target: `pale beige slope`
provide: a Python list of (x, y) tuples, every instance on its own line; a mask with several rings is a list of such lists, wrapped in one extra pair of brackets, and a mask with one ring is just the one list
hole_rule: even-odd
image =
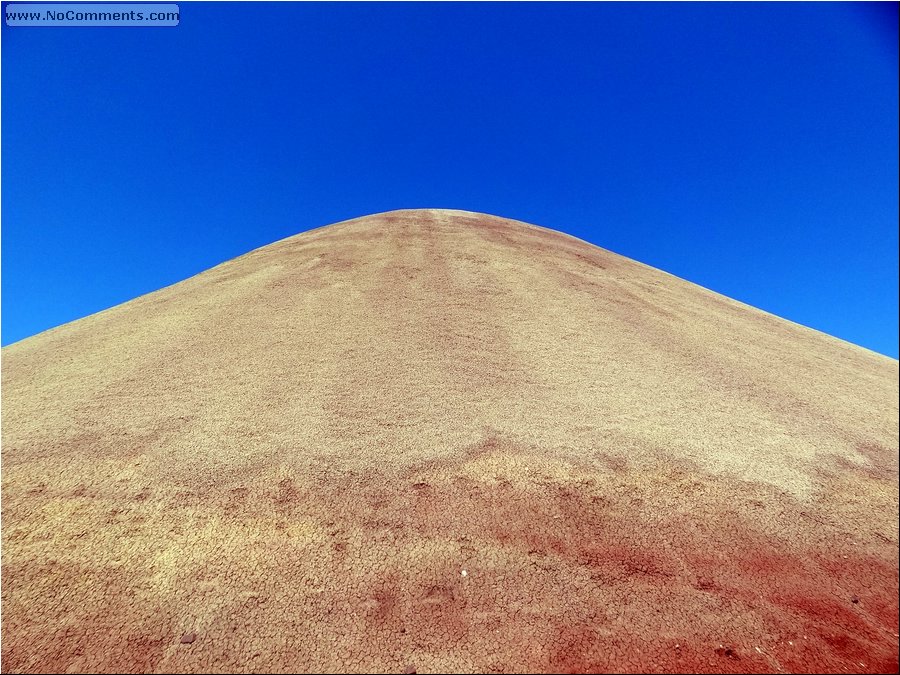
[[(155, 293), (3, 349), (3, 669), (404, 669), (641, 669), (699, 644), (686, 663), (695, 669), (780, 668), (794, 657), (780, 653), (786, 630), (820, 624), (841, 637), (823, 638), (796, 662), (835, 670), (858, 662), (854, 644), (890, 665), (896, 643), (897, 521), (898, 362), (787, 322), (565, 235), (508, 220), (457, 211), (398, 211), (349, 221), (283, 240)], [(823, 594), (812, 611), (745, 589), (779, 574), (769, 562), (748, 572), (743, 563), (762, 549), (791, 563), (796, 580), (783, 596)], [(849, 560), (873, 578), (857, 590), (831, 560)], [(730, 632), (732, 653), (717, 653), (720, 635)], [(182, 632), (197, 632), (194, 644), (179, 644)]]

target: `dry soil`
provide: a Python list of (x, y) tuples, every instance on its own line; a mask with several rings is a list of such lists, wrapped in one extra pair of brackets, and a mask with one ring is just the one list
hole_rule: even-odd
[(399, 211), (348, 221), (276, 242), (170, 287), (2, 349), (2, 663), (4, 672), (81, 671), (507, 671), (898, 672), (898, 362), (763, 312), (560, 233), (505, 219), (459, 211)]

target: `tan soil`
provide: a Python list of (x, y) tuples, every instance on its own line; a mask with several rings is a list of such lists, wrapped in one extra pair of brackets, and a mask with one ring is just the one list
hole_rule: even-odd
[(2, 349), (2, 655), (4, 672), (45, 671), (681, 671), (898, 671), (898, 362), (762, 312), (563, 234), (504, 219), (458, 211), (396, 211), (340, 223), (264, 247), (168, 288)]

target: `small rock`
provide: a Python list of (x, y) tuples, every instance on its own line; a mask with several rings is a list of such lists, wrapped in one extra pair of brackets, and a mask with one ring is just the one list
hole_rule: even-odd
[(857, 604), (860, 602), (860, 598), (858, 596), (854, 595), (851, 597), (851, 601), (853, 604)]
[(404, 671), (404, 675), (415, 675), (417, 672), (416, 667), (412, 665), (408, 665)]
[(180, 642), (182, 644), (190, 644), (194, 642), (197, 636), (195, 632), (189, 632), (191, 633), (186, 633), (181, 637)]
[(723, 657), (736, 660), (740, 658), (736, 651), (734, 649), (720, 645), (720, 647), (715, 650), (716, 654)]

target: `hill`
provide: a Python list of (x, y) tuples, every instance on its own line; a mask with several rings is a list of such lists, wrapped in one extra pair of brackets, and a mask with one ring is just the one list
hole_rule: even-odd
[(379, 671), (698, 671), (703, 672), (898, 671), (898, 362), (763, 312), (560, 233), (500, 218), (459, 211), (395, 211), (336, 224), (268, 245), (165, 289), (6, 347), (2, 352), (2, 651), (3, 671)]

